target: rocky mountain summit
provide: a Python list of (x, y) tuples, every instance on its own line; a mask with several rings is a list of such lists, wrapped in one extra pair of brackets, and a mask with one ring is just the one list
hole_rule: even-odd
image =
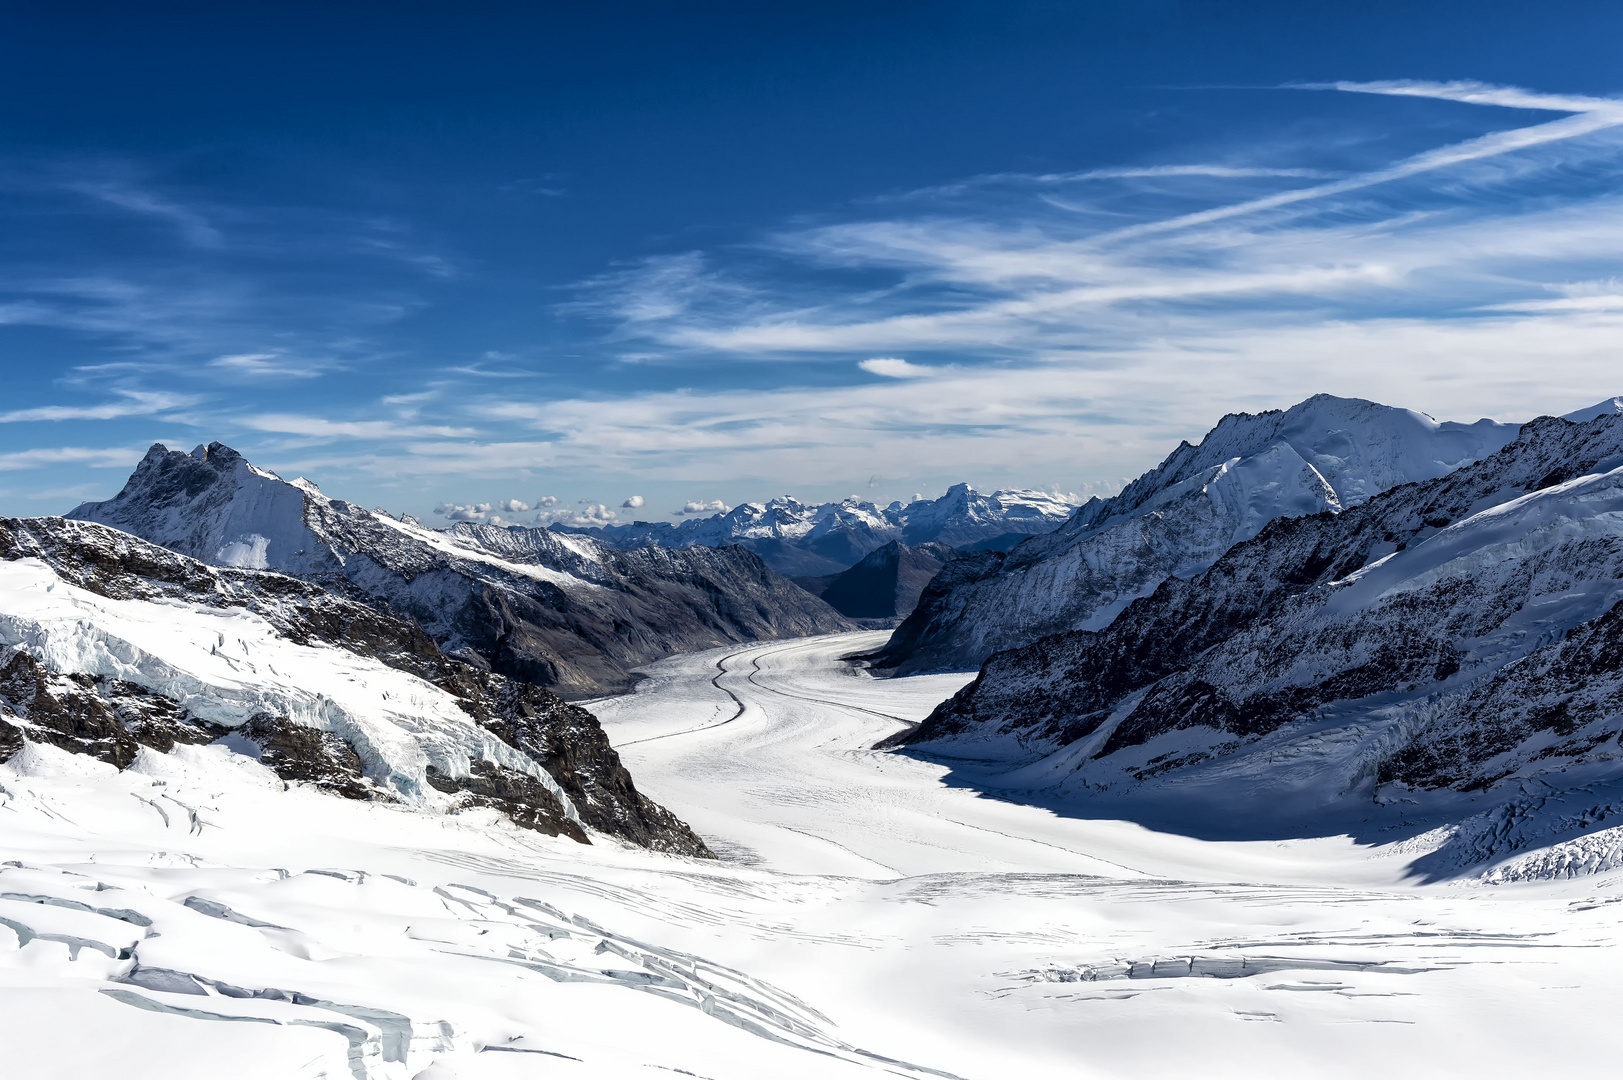
[(441, 531), (324, 495), (307, 479), (284, 480), (217, 442), (186, 453), (154, 445), (113, 500), (81, 504), (68, 518), (103, 523), (215, 566), (275, 570), (323, 584), (339, 594), (416, 621), (445, 652), (484, 668), (582, 698), (623, 691), (635, 681), (629, 670), (663, 656), (738, 642), (801, 636), (851, 628), (836, 611), (768, 568), (756, 555), (739, 547), (641, 548), (623, 551), (592, 539), (544, 530), (463, 524)]
[(1006, 549), (1028, 537), (1052, 531), (1069, 517), (1074, 507), (1051, 494), (1027, 489), (982, 493), (960, 483), (935, 500), (897, 501), (883, 507), (853, 497), (842, 502), (811, 505), (786, 496), (764, 503), (747, 503), (705, 519), (691, 519), (678, 524), (637, 522), (633, 524), (563, 530), (592, 536), (621, 548), (653, 545), (670, 548), (737, 545), (749, 548), (780, 573), (793, 577), (814, 577), (840, 573), (887, 543), (898, 542), (911, 546), (934, 543), (967, 550)]
[(990, 657), (975, 680), (906, 737), (908, 744), (1007, 765), (999, 785), (1062, 790), (1074, 797), (1116, 795), (1179, 805), (1221, 805), (1278, 819), (1369, 799), (1436, 807), (1470, 797), (1495, 808), (1475, 826), (1451, 825), (1457, 842), (1501, 844), (1527, 801), (1564, 797), (1565, 815), (1548, 828), (1580, 833), (1623, 820), (1623, 800), (1612, 790), (1623, 771), (1623, 413), (1586, 409), (1586, 422), (1547, 417), (1528, 423), (1501, 449), (1437, 478), (1392, 486), (1345, 509), (1274, 518), (1197, 574), (1169, 577), (1102, 628), (1051, 635)]
[(46, 744), (128, 769), (144, 754), (212, 745), (256, 760), (285, 782), (304, 782), (339, 796), (441, 812), (496, 810), (523, 827), (588, 843), (592, 831), (660, 851), (708, 857), (706, 846), (684, 823), (639, 793), (593, 716), (542, 688), (450, 659), (415, 625), (301, 580), (270, 571), (214, 567), (99, 524), (45, 518), (0, 520), (0, 761), (29, 753), (30, 744)]
[(1469, 424), (1436, 421), (1418, 412), (1321, 394), (1287, 410), (1225, 416), (1197, 445), (1182, 443), (1167, 459), (1112, 498), (1089, 500), (1056, 530), (1026, 540), (1006, 553), (991, 551), (950, 563), (924, 593), (916, 609), (873, 660), (876, 666), (903, 672), (974, 669), (993, 653), (1065, 631), (1101, 629), (1137, 598), (1150, 595), (1164, 580), (1198, 575), (1235, 544), (1252, 538), (1274, 519), (1343, 511), (1398, 485), (1434, 479), (1490, 455), (1516, 436), (1516, 427), (1484, 420)]

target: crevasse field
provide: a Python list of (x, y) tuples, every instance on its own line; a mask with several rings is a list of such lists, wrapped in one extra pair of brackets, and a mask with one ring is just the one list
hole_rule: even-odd
[(653, 666), (635, 694), (591, 703), (642, 789), (693, 825), (723, 858), (718, 864), (659, 856), (600, 839), (590, 848), (520, 830), (490, 811), (448, 817), (292, 789), (223, 744), (147, 752), (127, 771), (32, 744), (0, 770), (0, 1022), (8, 1077), (245, 1078), (771, 1077), (1369, 1076), (1524, 1075), (1558, 1065), (1566, 1076), (1615, 1075), (1615, 1054), (1605, 1036), (1621, 1006), (1619, 873), (1551, 882), (1418, 884), (1404, 845), (1370, 848), (1342, 838), (1269, 842), (1206, 842), (1122, 822), (1068, 818), (945, 784), (945, 765), (869, 748), (948, 697), (968, 675), (876, 680), (837, 659), (884, 640), (875, 634), (814, 638), (676, 657)]

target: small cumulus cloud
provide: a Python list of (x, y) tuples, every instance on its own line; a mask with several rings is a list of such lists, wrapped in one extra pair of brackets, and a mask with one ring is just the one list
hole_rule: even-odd
[(582, 500), (575, 507), (553, 510), (545, 510), (537, 515), (536, 524), (544, 526), (551, 525), (561, 525), (580, 528), (604, 527), (616, 523), (619, 515), (605, 504)]
[(538, 509), (543, 509), (552, 507), (558, 505), (559, 499), (554, 496), (548, 495), (540, 497), (536, 502), (534, 506)]
[(643, 496), (639, 495), (632, 495), (622, 503), (622, 508), (635, 509), (642, 508), (645, 504), (645, 500)]
[(858, 366), (868, 373), (890, 378), (901, 379), (928, 378), (942, 373), (942, 369), (911, 363), (905, 359), (880, 357), (868, 359), (860, 362)]
[(451, 521), (462, 521), (483, 523), (489, 521), (495, 508), (490, 502), (468, 504), (442, 503), (435, 505), (434, 513)]
[(527, 512), (532, 508), (530, 504), (524, 501), (515, 499), (508, 499), (497, 502), (497, 507), (504, 512), (515, 513)]
[(712, 513), (725, 513), (732, 509), (720, 500), (699, 501), (695, 500), (688, 500), (681, 509), (673, 512), (676, 516)]

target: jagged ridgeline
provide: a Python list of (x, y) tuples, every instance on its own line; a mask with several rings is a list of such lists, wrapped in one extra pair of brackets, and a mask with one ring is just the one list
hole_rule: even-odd
[(30, 744), (47, 744), (125, 768), (147, 753), (215, 742), (258, 760), (285, 781), (311, 783), (338, 796), (378, 800), (447, 813), (481, 807), (499, 811), (522, 827), (587, 842), (590, 829), (659, 851), (708, 857), (706, 846), (685, 824), (638, 792), (594, 717), (545, 689), (448, 658), (418, 626), (278, 572), (213, 567), (105, 526), (56, 518), (0, 519), (0, 761), (29, 753)]
[(795, 637), (854, 628), (840, 613), (773, 571), (752, 552), (736, 547), (640, 548), (622, 551), (596, 540), (539, 529), (462, 524), (443, 531), (325, 496), (307, 479), (284, 480), (217, 442), (187, 453), (153, 445), (115, 499), (78, 506), (68, 518), (100, 522), (216, 566), (276, 570), (322, 584), (339, 594), (416, 621), (446, 652), (476, 665), (580, 698), (625, 691), (635, 680), (630, 669), (669, 655), (747, 641)]
[[(1532, 790), (1585, 792), (1623, 777), (1623, 420), (1614, 407), (1530, 422), (1503, 448), (1436, 478), (1389, 487), (1346, 509), (1275, 518), (1197, 574), (1167, 577), (1103, 628), (1050, 635), (990, 657), (973, 683), (937, 709), (906, 741), (1020, 764), (1010, 783), (1214, 800), (1274, 815), (1342, 800), (1426, 795), (1422, 802), (1480, 793), (1489, 801)], [(1584, 819), (1586, 826), (1621, 811), (1609, 803)], [(1237, 792), (1268, 796), (1248, 804)]]
[(1071, 514), (1073, 507), (1057, 495), (1025, 488), (982, 493), (961, 482), (935, 500), (920, 499), (881, 506), (853, 497), (837, 502), (809, 505), (786, 495), (764, 503), (746, 503), (704, 519), (690, 518), (679, 523), (647, 522), (569, 529), (624, 549), (650, 545), (672, 547), (741, 545), (757, 553), (777, 572), (796, 578), (824, 578), (839, 574), (888, 544), (900, 543), (909, 547), (941, 545), (960, 550), (1006, 550), (1028, 537), (1057, 529)]
[(1103, 627), (1136, 598), (1150, 594), (1167, 577), (1187, 577), (1205, 569), (1234, 544), (1252, 537), (1271, 519), (1346, 509), (1398, 484), (1433, 479), (1494, 452), (1515, 436), (1516, 426), (1483, 420), (1468, 424), (1436, 421), (1420, 413), (1361, 400), (1318, 395), (1287, 410), (1228, 415), (1197, 445), (1182, 443), (1164, 462), (1109, 499), (1092, 498), (1055, 531), (1026, 540), (1007, 552), (987, 551), (952, 561), (924, 592), (911, 615), (875, 659), (876, 665), (904, 673), (974, 669), (995, 651), (1021, 646), (1051, 633)]

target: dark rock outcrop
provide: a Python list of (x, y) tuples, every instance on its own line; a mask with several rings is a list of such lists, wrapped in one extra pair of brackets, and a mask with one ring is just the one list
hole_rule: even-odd
[(208, 743), (223, 733), (223, 729), (194, 717), (172, 700), (123, 681), (80, 674), (57, 674), (49, 671), (25, 651), (0, 647), (0, 716), (10, 717), (0, 735), (0, 760), (7, 760), (21, 749), (24, 738), (97, 758), (122, 769), (131, 764), (142, 746), (166, 753), (178, 743)]
[(892, 541), (871, 552), (855, 565), (839, 574), (813, 580), (797, 579), (797, 583), (813, 591), (843, 615), (855, 619), (891, 619), (909, 614), (919, 602), (920, 594), (946, 563), (956, 556), (955, 550), (943, 544), (927, 543), (911, 546)]

